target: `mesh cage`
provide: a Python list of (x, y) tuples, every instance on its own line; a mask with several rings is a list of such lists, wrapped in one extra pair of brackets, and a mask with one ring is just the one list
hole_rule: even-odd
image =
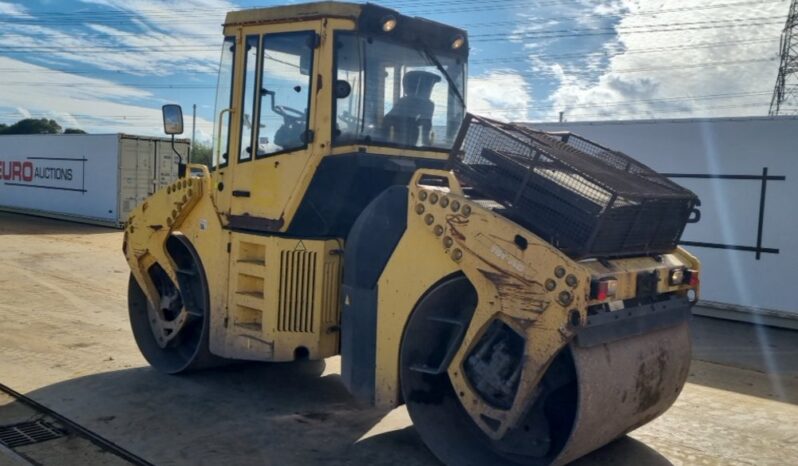
[(572, 133), (556, 133), (539, 131), (516, 124), (503, 123), (468, 114), (465, 119), (450, 156), (451, 167), (476, 196), (488, 197), (503, 205), (503, 214), (534, 232), (574, 258), (643, 255), (667, 252), (676, 247), (697, 199), (695, 195), (623, 153), (609, 149)]

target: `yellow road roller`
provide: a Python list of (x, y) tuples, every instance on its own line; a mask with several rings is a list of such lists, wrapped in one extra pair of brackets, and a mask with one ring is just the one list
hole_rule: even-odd
[[(371, 4), (323, 2), (231, 12), (225, 18), (217, 93), (212, 161), (209, 165), (181, 164), (181, 178), (138, 205), (126, 223), (123, 250), (130, 267), (129, 314), (137, 345), (152, 367), (174, 374), (236, 360), (284, 362), (341, 356), (342, 380), (353, 395), (383, 409), (405, 404), (421, 439), (444, 464), (565, 464), (656, 418), (674, 402), (685, 383), (690, 363), (689, 315), (698, 296), (700, 263), (677, 243), (698, 202), (696, 196), (628, 156), (571, 133), (554, 133), (465, 113), (469, 41), (466, 31)], [(166, 134), (182, 133), (182, 111), (169, 104), (163, 108)]]

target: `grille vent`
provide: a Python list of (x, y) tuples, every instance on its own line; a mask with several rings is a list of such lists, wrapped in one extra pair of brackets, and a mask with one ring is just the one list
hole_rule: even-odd
[(337, 324), (339, 321), (339, 287), (340, 283), (339, 270), (339, 263), (336, 261), (327, 261), (324, 266), (324, 272), (322, 292), (323, 292), (322, 301), (322, 322), (325, 324)]
[(0, 443), (9, 448), (15, 448), (23, 446), (42, 442), (59, 438), (64, 436), (66, 432), (40, 419), (39, 421), (27, 422), (4, 426), (0, 426)]
[(313, 333), (315, 290), (315, 276), (317, 253), (303, 250), (281, 251), (280, 270), (281, 270), (280, 279), (278, 322), (278, 331), (289, 332)]

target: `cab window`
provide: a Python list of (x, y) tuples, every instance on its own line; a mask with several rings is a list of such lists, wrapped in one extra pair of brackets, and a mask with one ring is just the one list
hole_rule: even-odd
[(289, 33), (267, 34), (263, 36), (261, 63), (261, 75), (257, 146), (257, 156), (262, 157), (305, 148), (310, 138), (308, 132), (313, 52), (317, 35), (313, 30)]
[(333, 130), (334, 144), (341, 145), (357, 143), (374, 144), (411, 148), (450, 149), (464, 115), (464, 102), (459, 98), (464, 94), (465, 74), (465, 63), (453, 53), (426, 52), (411, 44), (404, 44), (386, 39), (339, 31), (335, 33), (335, 75), (334, 92), (335, 120)]
[(213, 155), (212, 166), (224, 167), (228, 164), (229, 139), (229, 131), (231, 115), (229, 111), (222, 113), (225, 109), (229, 109), (232, 105), (232, 89), (235, 48), (235, 37), (226, 37), (223, 42), (218, 79), (215, 103), (213, 145), (214, 150)]
[(244, 62), (244, 74), (241, 119), (241, 140), (239, 146), (239, 160), (244, 161), (252, 159), (252, 142), (254, 134), (253, 127), (255, 123), (255, 101), (257, 61), (259, 37), (255, 35), (253, 36), (247, 36), (245, 43)]

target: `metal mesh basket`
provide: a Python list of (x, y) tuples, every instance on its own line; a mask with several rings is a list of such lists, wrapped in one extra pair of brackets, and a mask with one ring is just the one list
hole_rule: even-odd
[(621, 152), (611, 150), (572, 133), (547, 133), (515, 124), (503, 123), (467, 114), (449, 159), (452, 167), (461, 179), (478, 193), (492, 198), (504, 206), (505, 215), (524, 226), (575, 258), (639, 255), (666, 252), (676, 247), (697, 197), (692, 193)]

